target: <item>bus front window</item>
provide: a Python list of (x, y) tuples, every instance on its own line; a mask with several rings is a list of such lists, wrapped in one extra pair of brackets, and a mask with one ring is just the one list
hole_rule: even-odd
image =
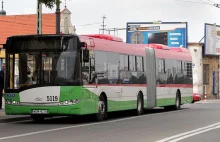
[[(52, 84), (59, 83), (69, 83), (78, 81), (79, 83), (79, 70), (78, 72), (79, 67), (79, 63), (77, 60), (77, 52), (73, 52), (51, 53), (53, 52), (45, 53), (41, 53), (35, 52), (37, 53), (25, 54), (20, 54), (21, 58), (20, 59), (20, 72), (21, 76), (20, 78), (19, 85), (26, 85), (41, 84), (54, 83)], [(24, 76), (28, 73), (24, 70), (27, 64), (30, 69), (30, 75), (26, 76)]]
[[(80, 50), (77, 50), (77, 42), (73, 38), (68, 40), (62, 41), (52, 40), (33, 40), (23, 41), (21, 40), (17, 42), (18, 46), (20, 42), (20, 48), (15, 49), (16, 53), (11, 54), (7, 53), (8, 59), (10, 55), (10, 60), (7, 60), (8, 69), (9, 73), (7, 75), (6, 79), (8, 83), (7, 83), (6, 87), (9, 89), (20, 89), (26, 87), (38, 87), (48, 85), (76, 85), (81, 84), (80, 65)], [(15, 79), (15, 72), (11, 70), (13, 70), (15, 64), (18, 64), (18, 69), (19, 75)], [(12, 57), (17, 53), (20, 59), (16, 60)], [(55, 44), (60, 44), (58, 43), (61, 42), (62, 47), (59, 47)], [(12, 86), (10, 82), (14, 83), (16, 86)], [(31, 45), (30, 42), (34, 42)], [(14, 62), (16, 61), (19, 63)]]

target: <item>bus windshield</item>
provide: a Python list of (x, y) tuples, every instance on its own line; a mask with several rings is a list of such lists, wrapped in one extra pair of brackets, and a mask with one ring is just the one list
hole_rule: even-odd
[[(44, 38), (24, 38), (13, 40), (13, 38), (11, 42), (8, 47), (7, 45), (6, 54), (7, 61), (6, 66), (6, 84), (5, 89), (22, 89), (36, 87), (42, 87), (48, 85), (77, 85), (81, 83), (80, 74), (80, 50), (78, 50), (78, 41), (77, 37), (59, 38), (50, 38), (46, 37)], [(15, 59), (16, 54), (18, 57), (18, 59)]]

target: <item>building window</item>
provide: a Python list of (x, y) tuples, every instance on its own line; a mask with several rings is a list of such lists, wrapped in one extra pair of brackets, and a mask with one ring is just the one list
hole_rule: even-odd
[(69, 27), (68, 22), (69, 22), (67, 17), (65, 17), (64, 22), (64, 32), (65, 34), (69, 34)]
[(204, 85), (208, 85), (209, 83), (209, 64), (203, 64), (203, 83)]
[(189, 63), (188, 61), (187, 66), (187, 77), (192, 78), (192, 63)]

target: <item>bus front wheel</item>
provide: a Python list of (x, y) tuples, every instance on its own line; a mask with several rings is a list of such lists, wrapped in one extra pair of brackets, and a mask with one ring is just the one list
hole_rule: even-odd
[(101, 95), (98, 102), (98, 112), (96, 116), (98, 121), (102, 121), (106, 118), (107, 114), (107, 103), (103, 95)]

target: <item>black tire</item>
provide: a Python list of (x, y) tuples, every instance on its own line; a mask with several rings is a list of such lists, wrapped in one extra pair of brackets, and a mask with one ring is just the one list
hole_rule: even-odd
[(36, 122), (43, 122), (44, 120), (44, 116), (36, 115), (31, 115), (31, 118)]
[(98, 111), (96, 115), (97, 122), (98, 121), (103, 121), (106, 117), (107, 119), (107, 103), (104, 98), (103, 96), (100, 96), (98, 103)]
[(177, 91), (176, 96), (175, 110), (177, 110), (181, 109), (181, 95), (179, 91)]
[(164, 108), (167, 110), (177, 110), (181, 109), (181, 95), (179, 91), (178, 90), (176, 94), (175, 105), (171, 106), (165, 106)]
[(144, 111), (144, 109), (143, 98), (141, 94), (139, 92), (137, 99), (137, 115), (142, 115)]

